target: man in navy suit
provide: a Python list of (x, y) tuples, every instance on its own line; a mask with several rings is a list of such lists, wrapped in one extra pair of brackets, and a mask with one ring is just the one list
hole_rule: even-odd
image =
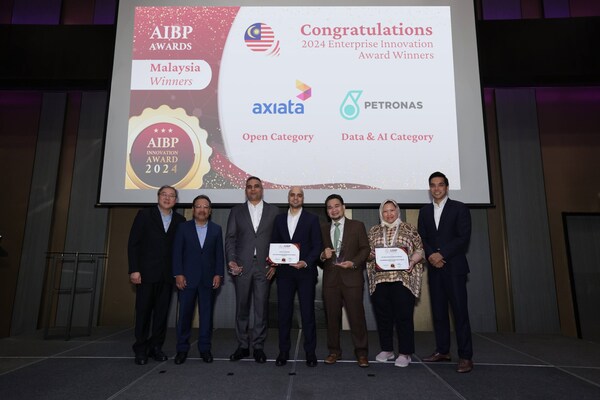
[(224, 271), (224, 256), (222, 230), (220, 226), (210, 221), (211, 207), (211, 200), (206, 195), (198, 195), (193, 202), (193, 220), (181, 224), (177, 231), (173, 247), (173, 272), (178, 290), (179, 308), (179, 316), (177, 326), (177, 353), (175, 359), (175, 364), (181, 364), (185, 362), (190, 346), (189, 342), (195, 305), (197, 300), (199, 315), (199, 331), (198, 348), (203, 361), (209, 363), (213, 361), (211, 350), (213, 299), (213, 291), (220, 286)]
[[(163, 186), (158, 191), (158, 205), (140, 210), (137, 214), (132, 225), (128, 242), (129, 279), (136, 286), (135, 321), (135, 333), (136, 341), (133, 346), (136, 364), (143, 365), (147, 363), (148, 355), (158, 361), (164, 361), (168, 358), (161, 349), (166, 337), (168, 313), (172, 296), (173, 278), (171, 265), (172, 255), (172, 244), (178, 225), (186, 220), (183, 216), (173, 211), (175, 205), (177, 201), (177, 190), (170, 186)], [(152, 333), (149, 339), (150, 326), (152, 326)]]
[(450, 327), (448, 309), (448, 303), (453, 312), (457, 341), (459, 358), (457, 372), (463, 373), (470, 372), (473, 367), (472, 357), (473, 353), (471, 331), (468, 312), (467, 290), (466, 286), (469, 267), (466, 256), (471, 233), (471, 219), (468, 207), (461, 202), (448, 199), (448, 189), (449, 183), (447, 177), (442, 172), (434, 172), (429, 178), (429, 187), (433, 202), (421, 208), (418, 220), (418, 230), (424, 245), (425, 253), (429, 263), (428, 276), (432, 313), (436, 342), (435, 352), (422, 360), (427, 362), (450, 361)]
[(316, 326), (314, 304), (317, 279), (318, 275), (317, 264), (322, 246), (320, 226), (318, 217), (303, 210), (304, 194), (303, 189), (299, 187), (292, 187), (288, 194), (289, 209), (287, 213), (279, 214), (275, 219), (272, 236), (271, 243), (294, 243), (300, 246), (300, 260), (296, 263), (278, 265), (276, 269), (278, 305), (279, 335), (279, 348), (280, 352), (276, 360), (276, 366), (283, 366), (288, 362), (291, 345), (290, 336), (294, 305), (294, 298), (297, 291), (299, 301), (304, 339), (304, 349), (306, 353), (306, 364), (310, 367), (317, 366), (316, 349)]

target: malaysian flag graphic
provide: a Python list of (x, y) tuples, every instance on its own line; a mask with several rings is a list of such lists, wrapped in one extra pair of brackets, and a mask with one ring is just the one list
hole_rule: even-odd
[(249, 49), (255, 52), (261, 52), (270, 55), (278, 55), (280, 50), (279, 41), (275, 39), (275, 35), (271, 27), (263, 23), (254, 23), (247, 28), (245, 32), (244, 39), (246, 44)]

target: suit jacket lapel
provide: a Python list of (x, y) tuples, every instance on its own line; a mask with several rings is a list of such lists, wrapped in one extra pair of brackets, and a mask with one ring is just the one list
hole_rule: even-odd
[(268, 210), (267, 203), (263, 201), (263, 207), (262, 214), (260, 219), (259, 224), (256, 231), (257, 235), (264, 227), (264, 220), (266, 219)]
[[(173, 223), (176, 211), (172, 211), (171, 222), (169, 225), (167, 232), (167, 234), (172, 233), (173, 230), (176, 229), (176, 225)], [(161, 225), (162, 223), (162, 217), (161, 219)]]
[(252, 231), (254, 231), (251, 214), (250, 215), (249, 205), (248, 201), (246, 201), (243, 208), (242, 213), (242, 218)]
[(288, 218), (288, 211), (286, 211), (284, 218), (281, 219), (281, 220), (283, 224), (283, 231), (285, 234), (284, 238), (289, 242), (293, 241), (292, 240), (292, 238), (289, 233), (287, 218)]
[[(164, 225), (162, 220), (162, 216), (159, 208), (156, 205), (156, 207), (152, 209), (151, 214), (153, 223), (155, 223), (159, 228), (162, 233), (166, 234), (166, 233), (164, 229)], [(169, 226), (170, 230), (171, 226)]]
[[(296, 237), (301, 227), (302, 223), (303, 220), (305, 216), (305, 212), (304, 209), (303, 209), (298, 219), (298, 221), (295, 228), (294, 233), (291, 238), (291, 239), (294, 243), (294, 237)], [(289, 233), (289, 230), (288, 231)]]
[[(349, 223), (349, 219), (347, 218), (346, 217), (342, 232), (342, 242), (341, 246), (342, 248), (346, 247), (347, 249), (347, 241), (350, 236), (350, 231), (348, 221)], [(347, 232), (348, 234), (348, 235), (346, 234)]]
[[(195, 221), (193, 220), (192, 219), (191, 230), (192, 231), (191, 233), (195, 239), (195, 241), (194, 241), (197, 245), (199, 249), (203, 249), (203, 247), (201, 243), (200, 244), (200, 239), (198, 234), (198, 230), (197, 230)], [(205, 240), (205, 245), (206, 243), (206, 239), (208, 238), (209, 230), (209, 226), (207, 226), (207, 232)]]
[[(426, 216), (425, 221), (427, 225), (431, 224), (431, 227), (437, 232), (437, 228), (435, 222), (435, 215), (433, 203), (429, 203), (424, 210)], [(431, 214), (428, 217), (427, 214)]]
[(331, 222), (327, 224), (326, 227), (324, 234), (325, 238), (324, 243), (323, 242), (324, 247), (333, 248), (333, 244), (331, 238), (331, 228), (332, 224)]
[(440, 220), (438, 226), (438, 232), (442, 226), (444, 221), (447, 219), (447, 215), (451, 212), (452, 206), (451, 200), (448, 198), (445, 205), (440, 217)]

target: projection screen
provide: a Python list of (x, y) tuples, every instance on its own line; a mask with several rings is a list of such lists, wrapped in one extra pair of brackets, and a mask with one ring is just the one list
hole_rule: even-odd
[(422, 204), (429, 201), (427, 177), (434, 171), (443, 171), (449, 178), (452, 197), (470, 204), (490, 204), (490, 196), (473, 4), (464, 0), (378, 1), (280, 2), (238, 1), (236, 7), (223, 1), (120, 1), (99, 204), (155, 203), (157, 187), (170, 184), (179, 190), (181, 203), (189, 203), (199, 193), (207, 194), (215, 204), (233, 204), (244, 200), (245, 179), (250, 175), (262, 178), (267, 202), (286, 203), (289, 186), (303, 186), (306, 204), (321, 204), (328, 194), (339, 192), (350, 205), (372, 205), (391, 197), (404, 204)]

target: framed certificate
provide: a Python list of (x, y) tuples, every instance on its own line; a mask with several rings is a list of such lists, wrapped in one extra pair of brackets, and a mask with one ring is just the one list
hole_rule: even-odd
[(409, 257), (405, 249), (396, 247), (390, 247), (388, 248), (376, 248), (375, 250), (376, 262), (377, 266), (383, 270), (405, 270), (409, 269)]
[(300, 245), (293, 243), (271, 243), (269, 250), (269, 258), (271, 262), (278, 264), (294, 264), (299, 262)]

